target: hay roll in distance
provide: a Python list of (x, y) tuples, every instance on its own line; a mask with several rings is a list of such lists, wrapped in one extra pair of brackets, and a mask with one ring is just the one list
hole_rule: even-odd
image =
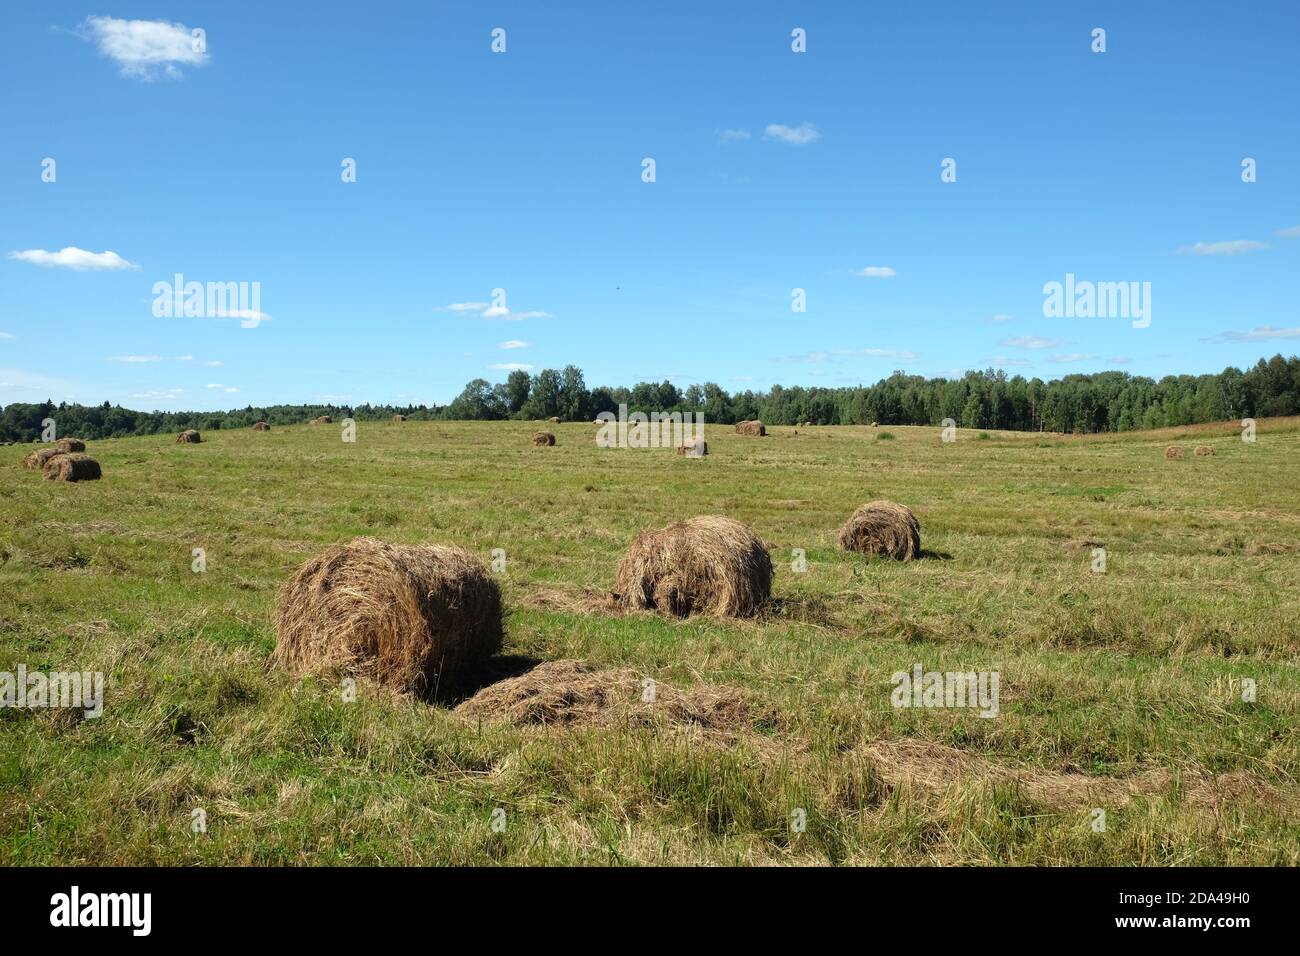
[(177, 436), (176, 443), (181, 444), (193, 444), (201, 442), (201, 437), (199, 432), (194, 429), (188, 429), (183, 431)]
[(270, 425), (264, 421), (255, 422), (251, 427), (252, 430), (265, 432), (270, 430)]
[(735, 429), (736, 433), (741, 435), (756, 436), (765, 436), (766, 432), (764, 424), (761, 420), (747, 420), (736, 423)]
[(407, 416), (400, 414), (396, 414), (392, 416), (392, 421), (398, 423), (407, 421)]
[(61, 438), (54, 441), (54, 448), (56, 452), (63, 453), (84, 452), (87, 446), (83, 440), (76, 438)]
[(30, 453), (23, 458), (23, 466), (29, 469), (39, 470), (43, 469), (45, 464), (53, 457), (62, 453), (51, 447), (46, 447)]
[(840, 529), (838, 535), (840, 545), (844, 550), (905, 561), (909, 561), (918, 556), (921, 550), (919, 521), (908, 507), (885, 500), (874, 500), (858, 508)]
[(1214, 456), (1215, 454), (1215, 449), (1210, 446), (1205, 446), (1204, 445), (1195, 447), (1194, 454), (1199, 457)]
[(552, 446), (556, 444), (556, 439), (554, 434), (547, 432), (535, 432), (531, 439), (533, 446)]
[(1179, 446), (1168, 446), (1165, 451), (1165, 455), (1166, 459), (1175, 460), (1180, 460), (1185, 458), (1185, 450)]
[(499, 588), (484, 564), (470, 552), (455, 546), (399, 546), (365, 537), (331, 547), (299, 568), (283, 589), (277, 619), (277, 644), (272, 661), (295, 675), (339, 671), (364, 677), (401, 692), (431, 695), (441, 687), (454, 686), (460, 677), (500, 649), (502, 638), (502, 612)]
[(689, 457), (702, 457), (709, 454), (708, 445), (706, 441), (702, 438), (695, 438), (686, 441), (676, 449), (678, 455)]
[(332, 424), (332, 418), (328, 415), (321, 415), (311, 420), (309, 424)]
[(738, 617), (753, 616), (770, 597), (773, 567), (765, 544), (753, 531), (740, 522), (721, 516), (697, 516), (661, 529), (643, 532), (634, 540), (618, 567), (614, 592), (617, 602), (632, 608), (657, 610), (667, 615), (683, 617), (693, 614)]
[(47, 480), (74, 482), (101, 479), (101, 466), (96, 460), (82, 453), (67, 453), (53, 455), (43, 466), (43, 476)]

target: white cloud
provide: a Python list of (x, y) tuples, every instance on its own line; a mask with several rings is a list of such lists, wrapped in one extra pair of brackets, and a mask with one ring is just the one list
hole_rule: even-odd
[(6, 332), (0, 331), (0, 340), (12, 340), (16, 338), (13, 334)]
[(1300, 225), (1277, 230), (1277, 235), (1282, 237), (1291, 238), (1295, 238), (1300, 237)]
[(436, 311), (465, 312), (481, 312), (489, 307), (487, 302), (463, 302), (461, 303), (453, 303), (435, 310)]
[(219, 360), (211, 360), (204, 363), (205, 366), (210, 367), (218, 367), (223, 365), (223, 362)]
[(1012, 316), (1005, 314), (996, 314), (989, 317), (988, 321), (996, 323), (1003, 323), (1014, 320)]
[(990, 364), (996, 367), (1004, 366), (1025, 367), (1033, 366), (1031, 362), (1025, 359), (1013, 358), (999, 355), (994, 357), (989, 360)]
[(507, 340), (499, 344), (500, 349), (520, 349), (530, 347), (530, 343), (520, 340)]
[(1106, 360), (1108, 364), (1117, 365), (1123, 365), (1127, 364), (1132, 360), (1126, 356), (1112, 356)]
[(168, 401), (173, 400), (183, 393), (185, 389), (177, 388), (171, 388), (167, 389), (153, 390), (138, 393), (134, 393), (130, 396), (135, 399), (155, 400)]
[(1021, 336), (1000, 340), (999, 345), (1010, 347), (1033, 349), (1041, 349), (1054, 347), (1060, 344), (1060, 340), (1031, 336)]
[(188, 362), (193, 361), (193, 355), (185, 355), (183, 356), (178, 356), (173, 360), (180, 362)]
[(532, 364), (520, 363), (494, 363), (488, 367), (495, 370), (515, 371), (520, 370), (527, 371), (533, 368)]
[(1071, 353), (1069, 354), (1063, 354), (1053, 355), (1049, 357), (1049, 361), (1056, 363), (1073, 363), (1091, 360), (1095, 357), (1089, 354), (1077, 353)]
[(867, 266), (854, 274), (860, 277), (881, 278), (890, 278), (895, 277), (897, 273), (892, 267), (886, 266)]
[(1225, 331), (1216, 339), (1237, 342), (1248, 342), (1295, 339), (1300, 338), (1300, 327), (1282, 328), (1271, 326), (1257, 326), (1248, 331)]
[(504, 306), (497, 306), (482, 302), (466, 302), (462, 303), (453, 303), (434, 310), (439, 312), (470, 313), (477, 313), (479, 318), (488, 319), (502, 319), (508, 321), (519, 321), (542, 318), (552, 318), (549, 313), (539, 310), (534, 310), (515, 312)]
[(728, 143), (746, 141), (751, 139), (751, 134), (747, 129), (739, 128), (733, 129), (726, 129), (719, 131), (718, 136), (719, 143)]
[(919, 357), (918, 353), (907, 350), (884, 349), (878, 348), (842, 349), (816, 351), (800, 355), (786, 357), (783, 361), (816, 364), (834, 361), (839, 358), (883, 358), (907, 361), (912, 361)]
[(228, 393), (235, 393), (240, 390), (236, 387), (232, 387), (221, 384), (208, 384), (204, 387), (211, 390), (219, 390)]
[(50, 267), (64, 267), (80, 271), (93, 270), (119, 270), (140, 268), (135, 264), (131, 263), (112, 251), (95, 253), (75, 247), (66, 247), (56, 252), (39, 249), (8, 252), (9, 259)]
[(82, 23), (82, 35), (96, 42), (101, 53), (111, 58), (120, 66), (122, 75), (147, 81), (155, 79), (161, 74), (174, 79), (181, 75), (180, 66), (204, 66), (209, 60), (205, 51), (195, 49), (197, 44), (190, 28), (182, 24), (159, 20), (129, 20), (100, 16), (90, 16)]
[(1183, 247), (1175, 251), (1178, 254), (1187, 254), (1199, 256), (1230, 256), (1268, 248), (1267, 244), (1253, 240), (1238, 239), (1238, 240), (1209, 243), (1199, 242), (1189, 247)]
[(114, 362), (135, 364), (140, 363), (150, 363), (163, 361), (162, 356), (152, 355), (126, 355), (110, 357), (106, 360)]
[(771, 124), (766, 127), (764, 133), (764, 138), (776, 140), (792, 145), (800, 146), (809, 144), (819, 139), (821, 135), (812, 124), (806, 122), (797, 127), (790, 127), (780, 124)]

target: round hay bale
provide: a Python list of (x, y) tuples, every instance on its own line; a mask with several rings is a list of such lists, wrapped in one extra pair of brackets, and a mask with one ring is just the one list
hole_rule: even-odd
[(1185, 458), (1185, 452), (1183, 448), (1179, 446), (1168, 446), (1165, 451), (1165, 455), (1166, 459), (1175, 459), (1180, 460)]
[(878, 423), (875, 421), (870, 422), (870, 427), (874, 428), (878, 427)]
[(921, 549), (919, 521), (908, 507), (888, 501), (876, 499), (859, 507), (839, 530), (838, 536), (840, 545), (844, 550), (907, 561), (916, 557)]
[(295, 675), (334, 670), (365, 677), (389, 688), (424, 695), (455, 685), (459, 677), (499, 650), (502, 642), (502, 609), (499, 589), (485, 565), (469, 551), (455, 546), (398, 546), (363, 536), (348, 543), (334, 545), (301, 566), (283, 588), (277, 616), (277, 644), (272, 661)]
[(30, 453), (24, 457), (23, 462), (25, 468), (38, 470), (43, 469), (45, 464), (53, 457), (62, 453), (52, 447), (46, 447)]
[(1202, 445), (1195, 448), (1194, 453), (1197, 457), (1214, 456), (1215, 454), (1215, 449), (1210, 446), (1206, 446)]
[(270, 430), (270, 425), (264, 421), (258, 421), (251, 426), (252, 430), (265, 432)]
[(77, 438), (62, 438), (56, 440), (53, 446), (57, 452), (62, 453), (84, 452), (86, 449), (85, 441)]
[(400, 414), (396, 414), (392, 416), (392, 422), (403, 422), (407, 421), (407, 416)]
[(735, 427), (736, 433), (741, 435), (760, 436), (765, 436), (766, 432), (764, 424), (761, 420), (746, 420), (737, 423)]
[(177, 436), (176, 443), (184, 444), (201, 443), (201, 438), (200, 433), (194, 429), (188, 429), (183, 431)]
[(551, 446), (555, 445), (556, 441), (554, 434), (547, 432), (535, 432), (531, 439), (533, 446)]
[(702, 438), (694, 438), (683, 442), (676, 450), (678, 455), (689, 457), (702, 457), (709, 454), (707, 442)]
[(559, 425), (561, 422), (561, 418), (554, 416), (547, 418), (548, 423)]
[(97, 480), (101, 479), (101, 469), (98, 462), (83, 453), (60, 453), (51, 457), (44, 465), (43, 474), (45, 479), (50, 480), (74, 482), (78, 481)]
[(311, 420), (310, 424), (332, 424), (332, 418), (328, 415), (322, 415)]
[(773, 567), (765, 544), (753, 531), (738, 521), (722, 516), (697, 516), (661, 529), (643, 532), (635, 539), (619, 564), (614, 591), (617, 602), (633, 608), (652, 609), (681, 618), (693, 614), (740, 617), (752, 616), (770, 597)]

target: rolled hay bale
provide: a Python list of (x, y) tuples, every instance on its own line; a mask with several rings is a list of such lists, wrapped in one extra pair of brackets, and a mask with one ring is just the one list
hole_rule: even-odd
[(46, 480), (65, 481), (71, 482), (91, 480), (99, 480), (101, 476), (101, 467), (96, 460), (83, 453), (58, 453), (47, 460), (43, 468), (43, 475)]
[(696, 438), (684, 441), (676, 450), (678, 455), (689, 457), (702, 457), (708, 455), (708, 443), (702, 438)]
[(874, 428), (878, 427), (878, 423), (875, 421), (870, 422), (870, 427)]
[(1197, 457), (1213, 456), (1215, 455), (1215, 451), (1214, 447), (1201, 445), (1195, 448), (1194, 453)]
[(332, 418), (328, 415), (322, 415), (311, 420), (310, 424), (332, 424)]
[(459, 678), (499, 650), (502, 642), (502, 609), (499, 589), (485, 565), (470, 552), (455, 546), (399, 546), (363, 536), (348, 543), (334, 545), (301, 566), (283, 588), (276, 621), (277, 641), (272, 662), (295, 675), (336, 670), (367, 678), (392, 689), (426, 696), (456, 684)]
[(559, 425), (561, 422), (561, 418), (554, 416), (547, 418), (548, 423)]
[(557, 442), (554, 434), (547, 432), (535, 432), (531, 439), (533, 446), (553, 446)]
[(697, 516), (661, 529), (645, 531), (634, 540), (618, 566), (614, 591), (615, 600), (626, 607), (655, 610), (681, 618), (693, 614), (739, 617), (751, 616), (770, 598), (773, 567), (765, 544), (754, 532), (740, 522), (721, 516)]
[(407, 416), (399, 414), (392, 415), (392, 422), (403, 422), (407, 421)]
[(63, 453), (84, 452), (86, 449), (85, 441), (77, 438), (62, 438), (56, 440), (53, 445), (56, 452)]
[(1165, 451), (1165, 455), (1166, 459), (1174, 459), (1181, 460), (1185, 458), (1185, 450), (1179, 446), (1168, 446)]
[(760, 436), (765, 436), (766, 432), (764, 424), (761, 420), (746, 420), (737, 423), (735, 427), (736, 433), (741, 435)]
[(176, 443), (182, 444), (201, 443), (201, 438), (200, 433), (194, 429), (188, 429), (183, 431), (177, 436)]
[(61, 453), (53, 447), (46, 447), (30, 453), (24, 457), (23, 462), (25, 468), (39, 470), (43, 469), (45, 464), (53, 457)]
[(252, 430), (265, 432), (270, 430), (270, 425), (264, 421), (258, 421), (251, 426)]
[(916, 557), (921, 549), (919, 521), (908, 507), (888, 501), (874, 500), (859, 507), (838, 531), (839, 544), (844, 550), (907, 561)]

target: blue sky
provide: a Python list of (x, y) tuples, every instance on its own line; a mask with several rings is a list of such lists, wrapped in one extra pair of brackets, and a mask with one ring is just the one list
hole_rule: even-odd
[[(897, 369), (933, 376), (992, 365), (1043, 378), (1115, 367), (1143, 375), (1213, 371), (1300, 348), (1300, 56), (1300, 4), (1092, 3), (400, 3), (95, 3), (7, 0), (0, 18), (0, 401), (110, 401), (137, 408), (198, 409), (289, 402), (449, 402), (470, 378), (504, 379), (507, 366), (583, 367), (589, 385), (716, 381), (726, 388), (871, 383)], [(1151, 327), (1119, 319), (1044, 318), (1042, 285), (1071, 273), (1091, 281), (1151, 282)], [(154, 316), (152, 286), (179, 273), (197, 282), (258, 281), (266, 322)], [(180, 43), (196, 26), (206, 31), (205, 53)], [(807, 289), (807, 312), (791, 312), (791, 289)], [(1257, 182), (1242, 183), (1242, 158), (1257, 160)], [(957, 182), (940, 182), (941, 161), (956, 159)], [(807, 30), (807, 53), (791, 51), (793, 28)], [(343, 158), (356, 159), (357, 182), (340, 181)], [(1106, 29), (1106, 53), (1091, 52), (1093, 28)], [(505, 289), (507, 315), (490, 308), (493, 289)], [(492, 31), (505, 29), (506, 53), (491, 52)], [(655, 159), (656, 182), (642, 182), (643, 158)], [(44, 158), (56, 160), (56, 181), (41, 181)]]

